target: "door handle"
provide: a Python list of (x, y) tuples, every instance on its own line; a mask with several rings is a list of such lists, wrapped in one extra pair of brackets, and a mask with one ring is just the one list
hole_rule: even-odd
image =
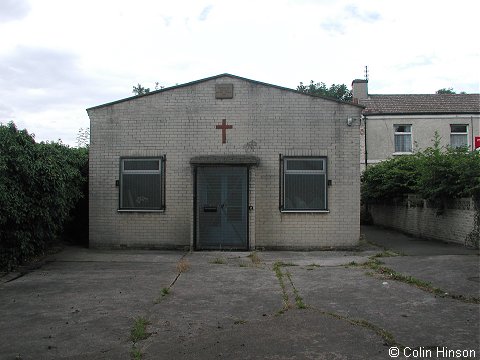
[(204, 206), (203, 208), (204, 212), (217, 212), (217, 207), (215, 206)]

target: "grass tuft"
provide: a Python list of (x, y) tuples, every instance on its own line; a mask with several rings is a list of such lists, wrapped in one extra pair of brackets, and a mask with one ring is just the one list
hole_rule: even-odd
[(375, 258), (391, 257), (395, 257), (399, 256), (399, 254), (390, 250), (386, 250), (373, 256)]
[(130, 337), (131, 340), (134, 344), (141, 340), (143, 340), (147, 339), (150, 335), (146, 330), (147, 325), (149, 324), (148, 320), (143, 317), (138, 317), (135, 321), (133, 326), (131, 330)]
[(141, 350), (136, 347), (137, 346), (132, 346), (132, 347), (131, 353), (132, 359), (137, 360), (141, 360), (143, 355), (142, 354)]
[(216, 257), (216, 258), (210, 261), (209, 262), (209, 263), (214, 264), (226, 264), (227, 262), (225, 258), (221, 257)]
[(189, 270), (190, 269), (190, 265), (189, 261), (185, 258), (182, 258), (177, 262), (176, 267), (177, 273), (183, 273)]
[(162, 297), (164, 297), (168, 295), (169, 293), (170, 295), (171, 289), (167, 287), (165, 287), (161, 289), (161, 293), (160, 291)]
[(257, 251), (253, 251), (246, 257), (250, 258), (250, 259), (254, 265), (259, 265), (261, 263), (261, 259)]

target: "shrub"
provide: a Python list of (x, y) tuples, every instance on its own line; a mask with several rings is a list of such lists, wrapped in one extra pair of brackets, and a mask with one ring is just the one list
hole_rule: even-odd
[(392, 199), (399, 197), (407, 193), (413, 192), (418, 181), (419, 176), (418, 161), (418, 156), (413, 155), (411, 156), (399, 156), (367, 168), (363, 173), (361, 186), (362, 194), (362, 198), (364, 202), (369, 202), (381, 200)]
[(362, 175), (362, 200), (366, 203), (393, 199), (407, 193), (417, 193), (423, 198), (441, 207), (444, 201), (449, 198), (473, 197), (476, 199), (480, 199), (480, 152), (476, 151), (471, 152), (464, 148), (443, 148), (439, 146), (440, 137), (436, 134), (433, 141), (435, 145), (413, 155), (406, 155), (387, 160), (377, 165), (368, 167)]
[(60, 143), (36, 143), (33, 137), (25, 130), (18, 130), (13, 122), (6, 125), (0, 125), (0, 267), (8, 270), (26, 259), (44, 251), (46, 247), (58, 238), (71, 211), (82, 196), (82, 185), (86, 182), (86, 177), (82, 175), (80, 170), (86, 161), (85, 151), (70, 148)]

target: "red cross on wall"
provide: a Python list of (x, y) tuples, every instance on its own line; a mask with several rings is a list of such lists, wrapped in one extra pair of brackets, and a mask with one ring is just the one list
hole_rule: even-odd
[(225, 144), (226, 142), (226, 131), (227, 129), (231, 129), (234, 127), (231, 125), (227, 125), (226, 123), (226, 119), (223, 119), (221, 125), (216, 125), (216, 129), (221, 129), (222, 131), (222, 144)]

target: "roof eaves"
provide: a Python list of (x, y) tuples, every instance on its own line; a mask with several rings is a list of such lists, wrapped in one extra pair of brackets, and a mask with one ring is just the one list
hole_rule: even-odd
[(363, 114), (365, 116), (407, 116), (430, 115), (479, 115), (480, 113), (480, 112), (476, 112), (468, 111), (462, 112), (448, 111), (426, 112), (374, 112), (364, 111)]

